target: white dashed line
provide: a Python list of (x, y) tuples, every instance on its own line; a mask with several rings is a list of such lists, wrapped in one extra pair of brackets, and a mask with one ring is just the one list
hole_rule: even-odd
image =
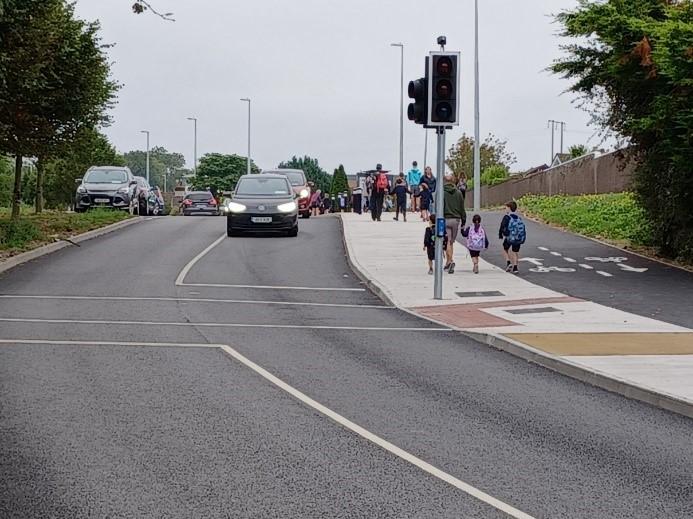
[(568, 262), (571, 263), (575, 263), (578, 261), (576, 260), (568, 257), (564, 257), (563, 259)]
[(18, 339), (0, 339), (0, 344), (15, 344), (38, 345), (68, 345), (91, 346), (117, 346), (140, 347), (172, 347), (195, 348), (217, 348), (223, 346), (218, 344), (194, 343), (140, 342), (105, 341), (53, 340), (40, 340)]
[(562, 256), (562, 254), (558, 252), (552, 251), (549, 253), (554, 256), (558, 257)]
[(607, 272), (601, 271), (596, 271), (596, 273), (604, 277), (613, 277), (613, 275)]
[(590, 265), (586, 264), (580, 264), (578, 265), (584, 269), (590, 270), (594, 270), (594, 267)]
[(545, 251), (549, 251), (549, 249), (545, 247), (541, 246), (538, 246), (540, 247), (536, 247), (540, 250)]
[(306, 405), (317, 411), (340, 425), (392, 454), (469, 495), (516, 519), (534, 519), (533, 517), (465, 482), (441, 470), (369, 431), (309, 397), (280, 379), (242, 355), (229, 346), (220, 346), (223, 351), (233, 358)]
[(27, 318), (0, 318), (0, 322), (47, 324), (67, 324), (100, 325), (145, 326), (157, 326), (215, 328), (251, 328), (286, 329), (333, 330), (388, 332), (446, 332), (453, 331), (449, 328), (397, 327), (338, 326), (269, 324), (250, 324), (246, 323), (174, 322), (130, 321), (51, 319)]

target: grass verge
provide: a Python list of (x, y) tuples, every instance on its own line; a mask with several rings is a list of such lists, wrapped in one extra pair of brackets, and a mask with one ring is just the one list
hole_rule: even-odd
[(27, 214), (29, 211), (23, 211), (19, 221), (13, 225), (10, 221), (10, 211), (6, 209), (0, 209), (0, 259), (33, 249), (63, 239), (68, 239), (76, 235), (99, 228), (130, 218), (127, 212), (102, 209), (93, 210), (85, 213), (71, 213), (59, 211), (46, 211), (40, 214)]
[(517, 201), (521, 210), (529, 216), (545, 223), (562, 228), (581, 235), (599, 239), (610, 244), (692, 271), (693, 265), (679, 262), (660, 256), (650, 242), (651, 229), (647, 213), (637, 204), (634, 194), (626, 192), (594, 195), (557, 195), (553, 196), (539, 195), (526, 195)]

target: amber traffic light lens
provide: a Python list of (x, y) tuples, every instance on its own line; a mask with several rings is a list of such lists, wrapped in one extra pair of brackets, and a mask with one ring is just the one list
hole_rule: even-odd
[(438, 97), (443, 99), (447, 99), (451, 98), (452, 94), (452, 83), (448, 80), (440, 80), (436, 86), (436, 93)]

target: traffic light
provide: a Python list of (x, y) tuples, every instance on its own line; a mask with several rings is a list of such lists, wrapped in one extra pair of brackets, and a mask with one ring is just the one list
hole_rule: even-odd
[(413, 121), (417, 124), (425, 125), (427, 120), (428, 110), (428, 58), (426, 58), (425, 77), (410, 81), (408, 87), (408, 96), (415, 101), (408, 105), (407, 115), (409, 120)]
[(429, 81), (427, 86), (428, 96), (428, 116), (425, 125), (436, 127), (446, 127), (459, 125), (459, 68), (460, 56), (458, 52), (431, 52), (429, 61), (428, 74)]

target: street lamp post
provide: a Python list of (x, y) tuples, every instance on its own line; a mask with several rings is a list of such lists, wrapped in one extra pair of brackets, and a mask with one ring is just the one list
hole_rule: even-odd
[(404, 45), (401, 43), (392, 43), (391, 46), (400, 48), (401, 53), (400, 60), (400, 88), (401, 92), (400, 99), (400, 132), (399, 155), (399, 172), (404, 173), (403, 142), (404, 111), (404, 58)]
[(251, 98), (243, 98), (240, 100), (248, 103), (248, 142), (247, 147), (248, 145), (247, 156), (247, 174), (251, 174)]
[(194, 162), (193, 173), (196, 174), (197, 164), (197, 118), (195, 117), (188, 117), (187, 120), (192, 121), (193, 121), (194, 125)]
[(146, 134), (146, 178), (148, 184), (150, 181), (150, 132), (147, 130), (143, 130), (140, 132)]
[(480, 169), (480, 136), (479, 91), (479, 54), (478, 31), (478, 0), (475, 0), (475, 91), (475, 118), (474, 163), (474, 186), (473, 195), (474, 211), (477, 212), (480, 210), (481, 194)]

